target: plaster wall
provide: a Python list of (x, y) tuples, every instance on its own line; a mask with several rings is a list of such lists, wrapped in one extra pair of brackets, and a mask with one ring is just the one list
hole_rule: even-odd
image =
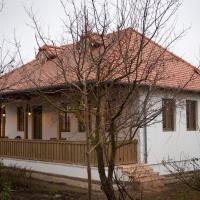
[[(162, 165), (157, 163), (162, 163), (163, 160), (171, 162), (172, 161), (177, 161), (188, 160), (195, 157), (198, 158), (200, 154), (200, 133), (199, 129), (200, 121), (200, 96), (196, 95), (188, 94), (180, 94), (176, 99), (175, 122), (175, 131), (163, 131), (162, 118), (162, 113), (154, 120), (155, 124), (147, 126), (147, 146), (148, 160), (148, 164), (152, 165), (158, 171), (162, 171), (162, 173), (165, 173)], [(188, 131), (186, 121), (186, 100), (193, 100), (197, 101), (197, 131)], [(140, 156), (142, 162), (144, 159), (144, 129), (140, 129)], [(154, 108), (162, 106), (162, 98), (166, 98), (165, 94), (160, 92), (151, 99), (156, 102)]]

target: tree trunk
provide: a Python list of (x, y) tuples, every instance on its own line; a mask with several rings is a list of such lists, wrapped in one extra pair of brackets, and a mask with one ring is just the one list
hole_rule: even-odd
[(92, 196), (92, 183), (91, 170), (90, 155), (90, 141), (89, 128), (88, 113), (88, 106), (87, 104), (85, 115), (87, 124), (86, 127), (86, 138), (87, 136), (86, 142), (87, 154), (86, 152), (87, 162), (87, 166), (88, 182), (88, 200), (91, 200)]
[(114, 123), (112, 120), (110, 127), (109, 133), (110, 139), (110, 155), (108, 155), (109, 159), (108, 168), (108, 180), (111, 184), (113, 181), (113, 173), (115, 168), (115, 164), (116, 150), (116, 145), (115, 136)]
[(113, 186), (113, 183), (109, 181), (107, 177), (105, 171), (104, 158), (103, 154), (104, 155), (103, 149), (101, 145), (99, 145), (101, 144), (97, 145), (96, 150), (98, 165), (98, 170), (102, 186), (102, 189), (106, 195), (107, 199), (110, 200), (114, 200), (116, 199)]
[(89, 107), (88, 103), (87, 86), (85, 80), (84, 82), (84, 106), (85, 104), (84, 109), (84, 121), (86, 136), (86, 147), (87, 151), (86, 153), (87, 163), (87, 167), (88, 183), (88, 200), (91, 200), (92, 198), (92, 182), (91, 171), (90, 154), (90, 136), (89, 119)]

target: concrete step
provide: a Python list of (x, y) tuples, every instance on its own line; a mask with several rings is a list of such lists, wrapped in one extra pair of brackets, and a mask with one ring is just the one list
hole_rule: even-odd
[(149, 169), (149, 166), (146, 164), (133, 164), (129, 165), (121, 165), (120, 168), (124, 170), (130, 169), (134, 170), (141, 169)]
[(131, 169), (126, 169), (122, 170), (123, 173), (130, 174), (130, 175), (135, 174), (149, 174), (153, 173), (153, 169), (149, 168), (143, 168), (139, 169), (138, 167), (138, 169), (134, 169), (130, 168)]
[(131, 165), (127, 165), (121, 166), (122, 172), (127, 175), (134, 184), (138, 184), (140, 188), (141, 187), (145, 189), (152, 189), (160, 191), (163, 190), (164, 186), (164, 184), (163, 177), (160, 176), (158, 172), (154, 172), (152, 168), (146, 164), (133, 164)]
[(158, 178), (156, 179), (160, 179), (159, 173), (157, 172), (152, 172), (150, 173), (143, 173), (129, 174), (129, 177), (132, 177), (136, 179), (153, 178), (154, 179)]
[(163, 180), (163, 178), (159, 176), (150, 176), (148, 177), (134, 178), (133, 180), (143, 183), (147, 182), (151, 182)]
[(146, 172), (144, 171), (149, 172), (153, 172), (153, 169), (151, 168), (146, 167), (144, 168), (130, 168), (122, 169), (122, 171), (127, 172), (133, 173), (136, 172)]
[(155, 171), (154, 173), (152, 169), (148, 170), (138, 170), (140, 171), (127, 170), (122, 172), (125, 173), (128, 175), (132, 176), (137, 175), (135, 176), (140, 175), (147, 175), (155, 173)]
[(157, 181), (147, 182), (143, 182), (142, 184), (140, 183), (142, 186), (142, 187), (147, 189), (148, 188), (162, 188), (166, 185), (162, 182), (164, 181), (158, 180)]

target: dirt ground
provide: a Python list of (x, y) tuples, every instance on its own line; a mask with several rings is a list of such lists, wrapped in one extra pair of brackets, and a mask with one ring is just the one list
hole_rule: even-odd
[[(12, 191), (11, 195), (11, 199), (14, 200), (48, 200), (52, 199), (63, 200), (87, 200), (87, 190), (82, 189), (78, 188), (63, 187), (63, 189), (61, 185), (50, 185), (48, 184), (44, 186), (40, 185), (40, 187), (45, 187), (42, 193), (38, 191), (39, 192), (33, 192), (19, 191), (21, 190), (16, 191)], [(134, 199), (141, 200), (139, 199), (150, 200), (200, 200), (200, 193), (196, 192), (181, 184), (175, 184), (168, 186), (163, 192), (149, 193), (142, 193), (138, 191), (136, 193), (136, 198)], [(102, 200), (106, 199), (105, 197), (102, 193), (96, 192), (94, 193), (93, 194), (93, 199), (98, 200)]]
[[(58, 184), (37, 180), (33, 180), (31, 191), (30, 189), (28, 190), (21, 188), (14, 190), (11, 191), (11, 196), (10, 200), (77, 200), (87, 200), (87, 190), (82, 188), (68, 186), (63, 184)], [(105, 199), (103, 193), (101, 192), (96, 192), (93, 194), (95, 200), (101, 200)]]
[(150, 193), (144, 194), (144, 200), (200, 200), (200, 192), (196, 191), (195, 191), (180, 183), (175, 183), (177, 184), (171, 184), (166, 186), (166, 188), (162, 191), (158, 193)]
[[(11, 200), (57, 200), (87, 200), (87, 190), (82, 188), (75, 187), (71, 187), (66, 185), (60, 184), (56, 184), (42, 181), (34, 180), (32, 189), (28, 191), (27, 191), (22, 188), (17, 190), (13, 190), (11, 193)], [(138, 191), (134, 192), (135, 200), (200, 200), (200, 192), (194, 191), (184, 185), (179, 183), (180, 184), (175, 184), (167, 185), (164, 191), (158, 192), (147, 191), (142, 192)], [(94, 192), (93, 195), (93, 199), (96, 200), (104, 200), (106, 199), (103, 193), (101, 192)]]

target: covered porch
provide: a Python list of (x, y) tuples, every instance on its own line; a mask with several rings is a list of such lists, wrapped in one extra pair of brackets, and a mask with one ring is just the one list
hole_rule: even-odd
[(83, 128), (81, 128), (81, 123), (75, 115), (71, 113), (63, 113), (59, 112), (56, 108), (50, 105), (43, 101), (43, 99), (37, 98), (33, 98), (28, 102), (21, 100), (14, 100), (2, 103), (0, 109), (0, 138), (15, 139), (38, 140), (56, 140), (79, 141), (85, 141), (85, 132)]
[[(36, 161), (42, 161), (51, 163), (72, 164), (84, 166), (86, 163), (86, 151), (85, 132), (78, 119), (73, 113), (69, 113), (62, 115), (54, 108), (41, 100), (35, 99), (27, 103), (27, 102), (21, 100), (3, 103), (1, 107), (0, 128), (0, 158), (6, 158)], [(117, 152), (116, 161), (116, 165), (134, 163), (138, 161), (138, 149), (137, 140), (135, 140), (130, 144), (128, 144), (119, 148)], [(95, 150), (91, 150), (91, 165), (96, 167), (97, 163)]]

